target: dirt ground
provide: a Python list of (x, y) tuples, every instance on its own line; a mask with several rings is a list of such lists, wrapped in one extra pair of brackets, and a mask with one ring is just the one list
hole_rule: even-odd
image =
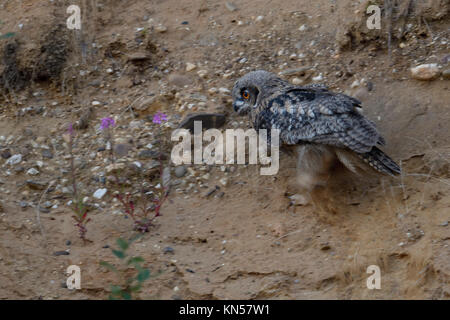
[[(233, 113), (229, 91), (237, 78), (252, 70), (265, 69), (305, 84), (315, 82), (324, 83), (333, 90), (353, 95), (362, 101), (365, 115), (374, 121), (387, 142), (384, 150), (403, 167), (399, 178), (366, 179), (345, 173), (331, 179), (320, 204), (292, 205), (288, 196), (294, 194), (289, 169), (295, 159), (282, 152), (280, 172), (274, 176), (260, 176), (258, 165), (190, 166), (185, 173), (173, 177), (171, 192), (149, 232), (131, 247), (132, 252), (143, 257), (146, 265), (156, 275), (144, 284), (139, 299), (450, 299), (450, 102), (449, 0), (412, 1), (262, 0), (246, 1), (176, 0), (84, 0), (74, 1), (0, 0), (0, 36), (14, 32), (0, 39), (0, 270), (0, 299), (107, 299), (110, 285), (118, 278), (98, 264), (102, 260), (118, 263), (111, 251), (117, 237), (130, 238), (135, 232), (113, 197), (113, 187), (104, 168), (109, 162), (98, 126), (102, 117), (113, 116), (117, 123), (114, 134), (118, 142), (129, 147), (128, 160), (139, 161), (150, 173), (152, 160), (141, 155), (156, 139), (157, 128), (148, 117), (161, 110), (170, 117), (164, 132), (169, 134), (186, 115), (195, 112), (219, 112), (226, 115), (225, 128), (249, 128), (249, 121)], [(68, 123), (84, 117), (86, 124), (77, 129), (76, 164), (80, 189), (90, 206), (87, 242), (80, 240), (67, 202), (71, 200), (68, 152), (62, 136)], [(426, 63), (437, 63), (442, 74), (427, 82), (411, 78), (410, 68)], [(381, 30), (367, 30), (365, 9), (370, 4), (378, 4), (384, 9)], [(81, 7), (82, 30), (66, 29), (67, 7), (73, 3)], [(81, 267), (81, 290), (69, 290), (65, 285), (70, 264)], [(369, 290), (366, 285), (368, 265), (380, 266), (381, 289)], [(144, 183), (158, 184), (149, 173), (144, 180), (130, 172), (131, 190)], [(109, 189), (101, 201), (92, 196), (99, 187)], [(11, 163), (12, 156), (21, 154), (22, 162)], [(54, 255), (65, 250), (70, 254)]]

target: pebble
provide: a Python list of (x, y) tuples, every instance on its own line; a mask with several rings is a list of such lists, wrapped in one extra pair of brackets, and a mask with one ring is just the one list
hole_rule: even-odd
[(220, 189), (220, 187), (219, 186), (215, 186), (215, 187), (209, 190), (205, 195), (205, 197), (208, 197), (215, 193), (216, 191)]
[(231, 93), (229, 89), (222, 87), (218, 89), (220, 93), (225, 94), (229, 94)]
[(102, 199), (103, 196), (107, 193), (107, 189), (106, 188), (103, 188), (96, 190), (93, 195), (94, 198), (98, 199)]
[(55, 256), (67, 255), (71, 254), (67, 251), (56, 251), (52, 254)]
[(431, 63), (433, 64), (423, 64), (410, 69), (411, 74), (412, 78), (419, 80), (426, 81), (433, 80), (437, 78), (440, 74), (440, 71), (437, 64), (435, 63)]
[(40, 212), (45, 213), (50, 213), (50, 209), (40, 206), (38, 207), (40, 208), (38, 208)]
[(186, 63), (186, 71), (188, 72), (194, 70), (196, 67), (196, 65), (192, 63), (188, 63), (190, 62)]
[(237, 10), (237, 8), (234, 4), (230, 2), (226, 2), (225, 5), (227, 9), (231, 12), (233, 12)]
[(310, 66), (305, 66), (303, 67), (296, 68), (292, 69), (289, 69), (279, 72), (279, 75), (282, 76), (301, 76), (305, 74), (305, 72), (313, 68)]
[(226, 186), (228, 183), (228, 178), (224, 177), (220, 179), (219, 182), (224, 186)]
[(166, 247), (163, 249), (163, 253), (166, 254), (170, 253), (172, 254), (174, 253), (174, 249), (172, 247), (168, 246), (169, 247)]
[[(151, 150), (145, 149), (147, 150), (142, 150), (138, 155), (139, 158), (142, 159), (159, 159), (160, 157), (160, 153), (159, 151)], [(164, 154), (161, 154), (161, 159), (164, 160), (165, 160), (166, 156), (165, 158)]]
[(0, 154), (0, 156), (4, 159), (9, 159), (11, 156), (10, 150), (8, 149), (3, 150)]
[(33, 190), (41, 190), (45, 189), (45, 188), (47, 184), (45, 183), (40, 182), (31, 180), (28, 180), (25, 182), (28, 187)]
[(450, 69), (447, 69), (443, 71), (442, 74), (444, 79), (450, 79)]
[(323, 80), (323, 76), (321, 72), (318, 76), (312, 78), (312, 80), (318, 82), (316, 81), (321, 81)]
[(204, 70), (199, 70), (197, 73), (199, 77), (204, 78), (207, 76), (208, 72), (209, 71), (202, 69)]
[(297, 77), (294, 77), (292, 80), (292, 84), (296, 85), (300, 85), (303, 84), (304, 81), (301, 79)]
[(299, 194), (294, 194), (296, 195), (289, 196), (290, 201), (291, 199), (291, 204), (296, 206), (300, 206), (307, 205), (309, 202), (307, 198), (303, 195)]
[(175, 176), (179, 178), (183, 177), (186, 174), (187, 170), (185, 166), (181, 165), (175, 168)]
[(14, 165), (18, 164), (22, 162), (22, 155), (20, 154), (16, 154), (12, 156), (6, 161), (6, 164), (13, 165)]
[(163, 33), (167, 31), (167, 27), (161, 24), (158, 24), (155, 28), (156, 31), (160, 33)]
[(29, 175), (38, 175), (39, 173), (39, 171), (38, 170), (34, 168), (30, 168), (26, 173)]
[(132, 148), (133, 147), (129, 144), (115, 144), (114, 147), (114, 154), (119, 157), (123, 157), (128, 155), (129, 152)]
[(49, 159), (52, 159), (53, 158), (53, 154), (50, 150), (46, 149), (43, 149), (42, 152), (42, 157)]

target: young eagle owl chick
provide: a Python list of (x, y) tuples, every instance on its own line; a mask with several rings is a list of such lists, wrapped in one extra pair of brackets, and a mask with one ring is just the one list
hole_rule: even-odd
[(310, 192), (315, 186), (324, 184), (328, 178), (330, 170), (337, 161), (341, 162), (345, 167), (354, 172), (371, 167), (379, 172), (390, 175), (395, 175), (401, 172), (399, 166), (376, 146), (385, 144), (384, 140), (378, 132), (373, 122), (364, 117), (358, 110), (361, 106), (361, 102), (356, 99), (346, 95), (329, 91), (323, 86), (318, 85), (300, 86), (295, 86), (279, 78), (275, 74), (262, 70), (258, 70), (247, 74), (236, 81), (232, 91), (234, 110), (240, 115), (248, 113), (252, 124), (255, 129), (279, 129), (281, 142), (288, 145), (296, 145), (298, 153), (298, 184)]

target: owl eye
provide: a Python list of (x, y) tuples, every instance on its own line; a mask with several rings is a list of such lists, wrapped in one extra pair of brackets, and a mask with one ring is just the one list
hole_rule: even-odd
[(242, 97), (245, 99), (249, 99), (250, 95), (249, 91), (248, 90), (244, 90), (242, 93)]

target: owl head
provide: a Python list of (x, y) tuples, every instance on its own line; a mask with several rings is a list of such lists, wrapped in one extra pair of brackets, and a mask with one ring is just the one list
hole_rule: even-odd
[(236, 112), (241, 115), (250, 112), (252, 109), (257, 107), (262, 98), (262, 94), (266, 95), (270, 93), (270, 89), (274, 87), (273, 85), (280, 80), (275, 74), (262, 70), (254, 71), (247, 74), (242, 77), (235, 82), (232, 92), (233, 103), (233, 107)]

